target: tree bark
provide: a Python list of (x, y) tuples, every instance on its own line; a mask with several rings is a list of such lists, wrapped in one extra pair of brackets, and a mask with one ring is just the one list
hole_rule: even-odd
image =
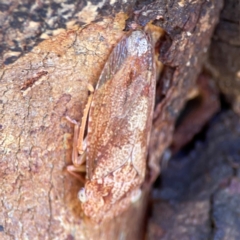
[(214, 34), (209, 53), (209, 67), (216, 80), (216, 82), (220, 89), (222, 93), (226, 96), (228, 101), (232, 104), (234, 110), (239, 114), (240, 112), (240, 100), (239, 96), (240, 92), (240, 63), (239, 59), (240, 51), (239, 45), (240, 47), (239, 10), (239, 3), (233, 0), (225, 1), (223, 12), (221, 12), (219, 24), (217, 25), (216, 30)]
[[(87, 83), (95, 85), (108, 55), (124, 33), (123, 29), (134, 22), (144, 26), (151, 21), (165, 31), (165, 35), (159, 42), (159, 59), (164, 65), (163, 71), (158, 80), (157, 96), (149, 152), (149, 160), (152, 165), (158, 166), (160, 158), (166, 148), (171, 142), (175, 121), (187, 97), (187, 93), (195, 86), (195, 81), (206, 55), (212, 33), (222, 5), (222, 1), (216, 0), (209, 2), (203, 0), (194, 3), (190, 1), (157, 1), (136, 6), (134, 2), (123, 3), (119, 1), (114, 4), (84, 6), (80, 1), (67, 12), (66, 6), (41, 4), (39, 5), (23, 4), (16, 1), (11, 4), (2, 4), (5, 35), (1, 36), (4, 43), (3, 48), (1, 76), (1, 151), (0, 170), (1, 182), (0, 195), (1, 203), (0, 220), (1, 230), (0, 235), (2, 239), (139, 239), (143, 236), (145, 212), (149, 187), (144, 187), (142, 199), (115, 219), (98, 225), (84, 218), (77, 194), (82, 185), (65, 172), (66, 166), (71, 163), (73, 125), (66, 121), (65, 115), (80, 121), (87, 99)], [(128, 20), (125, 25), (125, 16), (116, 14), (121, 11), (128, 13)], [(152, 180), (156, 177), (157, 169), (149, 174)], [(76, 27), (84, 22), (91, 23), (83, 28)], [(45, 33), (55, 35), (49, 39)], [(66, 31), (62, 28), (72, 28)], [(140, 10), (133, 13), (133, 9)]]

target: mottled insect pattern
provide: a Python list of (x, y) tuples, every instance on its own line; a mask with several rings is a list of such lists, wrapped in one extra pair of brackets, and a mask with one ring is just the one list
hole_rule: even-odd
[[(152, 118), (155, 95), (155, 87), (156, 83), (155, 68), (153, 57), (153, 49), (150, 35), (142, 30), (135, 30), (126, 34), (114, 48), (107, 61), (102, 71), (96, 87), (88, 102), (87, 107), (89, 110), (89, 117), (87, 125), (87, 135), (82, 144), (84, 127), (76, 127), (74, 140), (73, 161), (74, 165), (69, 167), (69, 171), (82, 171), (84, 167), (82, 165), (86, 160), (86, 180), (84, 188), (79, 191), (79, 196), (85, 215), (98, 222), (118, 215), (128, 208), (130, 204), (136, 201), (141, 195), (141, 187), (144, 181), (146, 172), (147, 151), (152, 122)], [(85, 109), (85, 113), (81, 124), (84, 125), (86, 121), (86, 114), (88, 110)], [(93, 90), (90, 85), (89, 89), (92, 93)], [(79, 160), (78, 154), (82, 154)]]

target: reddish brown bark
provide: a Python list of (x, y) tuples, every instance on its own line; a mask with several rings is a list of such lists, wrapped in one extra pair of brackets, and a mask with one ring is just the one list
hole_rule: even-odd
[[(3, 6), (7, 9), (4, 13), (6, 22), (4, 26), (6, 34), (1, 36), (6, 43), (3, 56), (4, 65), (1, 71), (1, 147), (0, 174), (2, 185), (0, 189), (1, 207), (0, 217), (3, 228), (0, 234), (0, 239), (120, 239), (139, 239), (142, 232), (143, 217), (146, 204), (148, 189), (144, 189), (145, 193), (143, 199), (116, 219), (98, 226), (84, 219), (77, 196), (77, 192), (82, 186), (79, 182), (67, 174), (64, 169), (71, 162), (72, 140), (73, 127), (65, 119), (66, 115), (80, 121), (87, 99), (87, 82), (95, 85), (102, 68), (111, 50), (124, 33), (125, 22), (123, 18), (112, 19), (104, 17), (82, 29), (77, 28), (67, 31), (61, 29), (61, 34), (57, 35), (38, 44), (31, 50), (34, 45), (29, 39), (24, 39), (24, 35), (44, 36), (41, 31), (41, 26), (46, 26), (43, 22), (38, 22), (34, 25), (26, 18), (17, 17), (16, 22), (20, 24), (20, 30), (10, 28), (12, 21), (8, 16), (16, 17), (13, 10), (21, 7), (15, 1), (15, 5)], [(143, 26), (154, 19), (156, 25), (161, 26), (166, 33), (160, 45), (160, 59), (164, 65), (164, 71), (159, 81), (157, 102), (150, 148), (150, 158), (152, 162), (157, 164), (164, 150), (170, 144), (175, 120), (186, 98), (187, 92), (194, 86), (197, 75), (200, 70), (221, 5), (221, 1), (216, 0), (210, 2), (200, 1), (196, 3), (175, 1), (171, 4), (167, 2), (157, 1), (137, 7), (142, 10), (134, 17), (136, 22)], [(109, 11), (116, 12), (122, 9), (126, 12), (133, 9), (132, 2), (123, 4), (120, 2), (112, 7), (108, 4), (101, 12), (90, 19), (92, 21), (96, 16), (105, 15)], [(15, 55), (9, 51), (16, 44), (15, 39), (19, 40), (20, 51)], [(76, 8), (89, 17), (84, 6), (78, 4)], [(21, 57), (25, 48), (29, 52)]]

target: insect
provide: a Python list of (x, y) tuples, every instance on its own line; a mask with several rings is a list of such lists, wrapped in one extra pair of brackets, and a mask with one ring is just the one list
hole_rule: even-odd
[[(135, 30), (126, 34), (113, 49), (104, 67), (100, 76), (95, 91), (90, 85), (88, 87), (91, 93), (86, 107), (80, 128), (76, 122), (73, 146), (73, 166), (69, 166), (68, 170), (75, 174), (78, 171), (84, 171), (84, 163), (86, 160), (86, 178), (85, 187), (79, 191), (79, 196), (85, 215), (98, 222), (104, 219), (108, 219), (120, 214), (122, 212), (141, 195), (141, 186), (144, 182), (146, 171), (147, 151), (152, 122), (152, 117), (155, 98), (155, 89), (156, 85), (155, 66), (153, 56), (153, 49), (150, 35), (142, 30)], [(87, 126), (87, 136), (83, 141), (85, 123)], [(87, 112), (89, 111), (88, 124), (87, 121)]]

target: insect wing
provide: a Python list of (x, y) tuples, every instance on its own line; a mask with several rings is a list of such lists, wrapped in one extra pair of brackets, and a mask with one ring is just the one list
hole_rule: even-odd
[(87, 161), (87, 175), (89, 180), (103, 178), (107, 175), (128, 164), (133, 165), (142, 182), (145, 174), (147, 146), (151, 127), (153, 107), (155, 96), (155, 74), (152, 44), (149, 35), (143, 31), (138, 30), (130, 33), (121, 40), (113, 50), (108, 59), (104, 67), (95, 91), (89, 115), (88, 134)]

